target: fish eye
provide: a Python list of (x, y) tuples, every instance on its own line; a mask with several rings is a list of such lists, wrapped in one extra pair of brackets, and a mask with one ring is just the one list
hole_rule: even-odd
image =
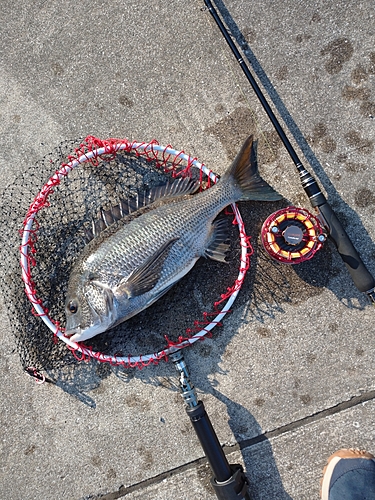
[(68, 309), (70, 313), (74, 314), (76, 313), (78, 309), (78, 305), (76, 301), (73, 300), (68, 303)]

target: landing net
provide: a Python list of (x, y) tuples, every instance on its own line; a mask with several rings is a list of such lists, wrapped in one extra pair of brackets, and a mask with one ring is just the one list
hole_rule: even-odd
[[(4, 214), (8, 214), (10, 222), (5, 233), (7, 240), (2, 251), (7, 250), (10, 264), (2, 269), (1, 278), (3, 291), (9, 289), (11, 326), (15, 333), (23, 367), (29, 371), (52, 368), (62, 361), (66, 362), (66, 353), (70, 351), (78, 361), (93, 359), (129, 368), (156, 364), (176, 350), (189, 346), (211, 334), (212, 329), (221, 323), (237, 296), (249, 266), (249, 257), (252, 251), (239, 210), (235, 204), (226, 212), (233, 220), (231, 239), (233, 248), (229, 256), (229, 266), (200, 259), (192, 271), (155, 304), (141, 313), (111, 330), (88, 340), (89, 345), (73, 342), (64, 335), (64, 301), (71, 268), (85, 244), (84, 236), (93, 216), (127, 198), (165, 182), (166, 178), (189, 177), (199, 179), (202, 190), (207, 189), (218, 180), (217, 176), (203, 164), (181, 151), (159, 145), (156, 141), (146, 142), (131, 142), (126, 139), (102, 140), (89, 136), (67, 156), (60, 147), (57, 160), (46, 159), (29, 170), (24, 179), (17, 179), (5, 189), (2, 201)], [(22, 239), (18, 256), (21, 268), (13, 269), (14, 244), (17, 228)], [(22, 275), (26, 297), (21, 290), (18, 274)], [(20, 215), (23, 219), (22, 226), (14, 227), (13, 221), (20, 222)], [(25, 195), (29, 200), (28, 208), (24, 208)], [(207, 285), (207, 276), (213, 285)]]

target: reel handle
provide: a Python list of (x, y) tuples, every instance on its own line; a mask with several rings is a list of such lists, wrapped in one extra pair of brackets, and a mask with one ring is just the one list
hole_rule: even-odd
[(354, 283), (358, 290), (367, 294), (375, 304), (375, 293), (374, 289), (375, 285), (375, 281), (373, 277), (367, 269), (361, 259), (359, 255), (337, 217), (328, 203), (324, 203), (316, 208), (322, 216), (329, 229), (329, 236), (333, 241), (339, 253), (349, 272)]

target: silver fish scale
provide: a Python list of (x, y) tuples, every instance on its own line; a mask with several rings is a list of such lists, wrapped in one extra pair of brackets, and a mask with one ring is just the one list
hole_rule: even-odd
[(206, 191), (182, 200), (178, 198), (172, 199), (170, 203), (161, 206), (126, 225), (102, 243), (95, 253), (86, 259), (83, 268), (100, 275), (102, 281), (112, 288), (116, 287), (121, 279), (126, 278), (150, 256), (154, 254), (165, 242), (175, 238), (180, 238), (170, 247), (159, 281), (151, 293), (155, 293), (184, 269), (191, 266), (204, 252), (207, 246), (210, 235), (212, 221), (223, 208), (234, 201), (233, 190), (219, 184)]

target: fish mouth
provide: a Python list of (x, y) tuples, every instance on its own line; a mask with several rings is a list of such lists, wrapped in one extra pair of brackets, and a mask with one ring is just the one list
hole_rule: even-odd
[(64, 334), (70, 341), (78, 343), (91, 338), (106, 331), (113, 323), (113, 310), (108, 308), (108, 316), (101, 317), (89, 302), (90, 312), (90, 321), (86, 321), (84, 317), (68, 315), (66, 319), (65, 332)]
[(65, 335), (70, 341), (75, 342), (81, 342), (86, 339), (91, 337), (90, 335), (86, 336), (84, 331), (83, 333), (80, 328), (76, 328), (69, 331), (70, 332), (65, 332)]
[(81, 334), (81, 328), (77, 327), (75, 327), (68, 330), (68, 329), (65, 330), (64, 335), (64, 336), (73, 341), (78, 341), (74, 339), (76, 338), (74, 337), (79, 337)]
[(107, 326), (100, 325), (95, 324), (85, 329), (80, 328), (82, 327), (76, 327), (72, 328), (65, 332), (65, 336), (69, 338), (70, 341), (75, 342), (81, 342), (85, 340), (89, 339), (107, 330)]
[(73, 334), (68, 338), (73, 342), (80, 342), (84, 340), (85, 340), (82, 336), (81, 332)]

